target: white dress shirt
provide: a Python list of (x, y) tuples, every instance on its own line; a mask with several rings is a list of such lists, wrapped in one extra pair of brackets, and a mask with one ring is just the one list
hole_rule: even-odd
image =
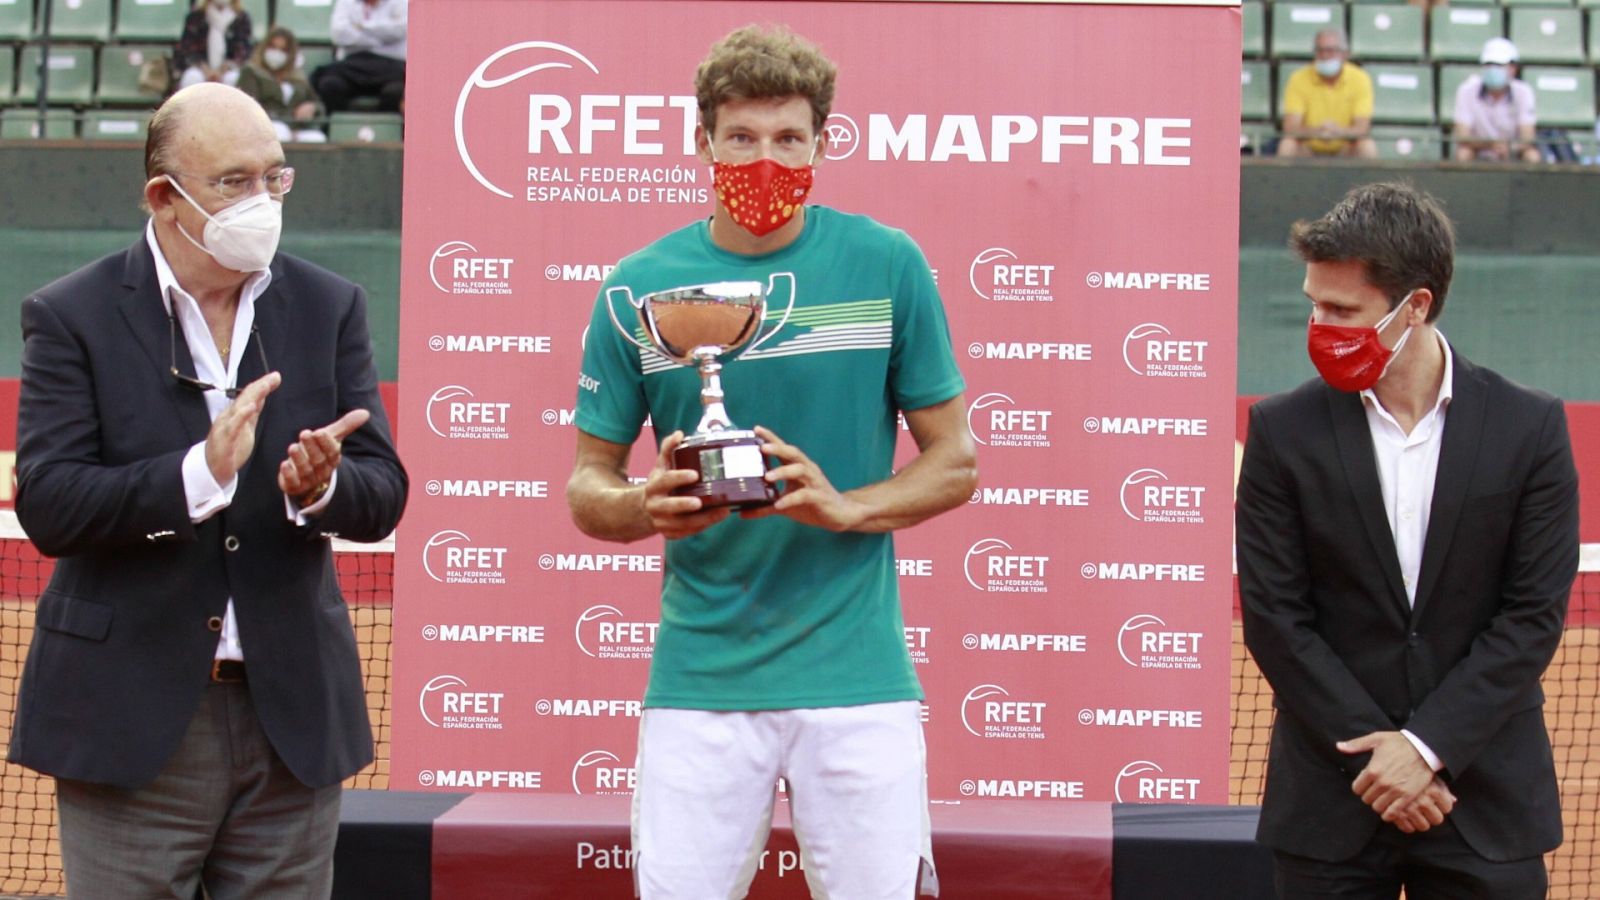
[(408, 0), (380, 0), (371, 6), (361, 0), (336, 0), (330, 23), (330, 37), (338, 49), (341, 60), (351, 52), (365, 51), (404, 61), (407, 55)]
[[(1363, 390), (1361, 395), (1371, 435), (1385, 511), (1393, 538), (1408, 602), (1414, 607), (1424, 543), (1431, 514), (1431, 506), (1447, 411), (1453, 395), (1453, 354), (1444, 336), (1435, 331), (1444, 360), (1443, 377), (1436, 402), (1416, 423), (1408, 435), (1382, 405), (1373, 389)], [(1402, 732), (1436, 773), (1442, 768), (1442, 761), (1416, 736), (1402, 728)]]
[[(230, 343), (230, 358), (225, 364), (197, 301), (180, 286), (155, 237), (153, 219), (147, 224), (146, 239), (154, 260), (160, 291), (168, 314), (175, 315), (184, 341), (188, 346), (198, 380), (225, 388), (236, 386), (240, 362), (254, 326), (255, 302), (271, 283), (271, 270), (254, 273), (242, 285)], [(190, 521), (200, 523), (231, 504), (237, 487), (237, 474), (225, 485), (218, 485), (205, 459), (205, 439), (189, 448), (181, 465)], [(225, 611), (216, 659), (243, 660), (243, 652), (231, 597)], [(286, 512), (290, 521), (300, 524), (325, 507), (333, 495), (335, 476), (324, 496), (316, 504), (299, 511), (286, 496)], [(213, 423), (230, 402), (222, 390), (202, 392)]]

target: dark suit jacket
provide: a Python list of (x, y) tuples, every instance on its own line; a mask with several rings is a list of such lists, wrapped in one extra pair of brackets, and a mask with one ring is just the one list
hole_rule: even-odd
[(1562, 833), (1551, 749), (1543, 718), (1540, 679), (1559, 642), (1578, 557), (1577, 481), (1562, 404), (1554, 397), (1516, 385), (1457, 356), (1414, 608), (1408, 604), (1381, 495), (1370, 431), (1359, 395), (1332, 390), (1319, 379), (1253, 406), (1237, 496), (1237, 549), (1245, 641), (1275, 693), (1276, 717), (1258, 838), (1273, 848), (1330, 862), (1351, 857), (1374, 836), (1382, 821), (1350, 788), (1369, 756), (1348, 757), (1337, 750), (1334, 742), (1404, 726), (1437, 753), (1458, 802), (1450, 818), (1470, 847), (1489, 860), (1528, 858), (1558, 846)]
[[(379, 392), (360, 287), (301, 260), (279, 253), (269, 288), (256, 302), (256, 341), (283, 379), (261, 413), (254, 453), (243, 468), (231, 505), (197, 525), (189, 520), (180, 462), (191, 445), (204, 440), (211, 422), (200, 391), (177, 382), (169, 372), (170, 330), (150, 250), (143, 238), (125, 252), (109, 255), (36, 292), (22, 303), (24, 346), (19, 407), (16, 512), (34, 544), (60, 561), (37, 606), (36, 627), (21, 685), (9, 759), (47, 774), (126, 787), (138, 786), (156, 776), (179, 742), (206, 687), (219, 634), (207, 624), (233, 599), (254, 702), (266, 734), (292, 773), (311, 787), (337, 783), (374, 758), (355, 637), (334, 573), (328, 536), (371, 542), (391, 533), (405, 505), (407, 478), (393, 448)], [(372, 420), (345, 440), (335, 493), (318, 519), (303, 529), (288, 519), (276, 469), (301, 429), (321, 427), (357, 407), (371, 410)], [(241, 351), (240, 386), (263, 374), (261, 356), (253, 345)], [(180, 328), (177, 349), (179, 370), (195, 373)]]

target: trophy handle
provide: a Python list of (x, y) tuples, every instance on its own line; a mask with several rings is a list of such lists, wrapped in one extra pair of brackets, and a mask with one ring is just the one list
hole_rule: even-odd
[(769, 277), (767, 296), (771, 296), (779, 279), (786, 279), (789, 284), (789, 301), (781, 319), (775, 328), (765, 334), (760, 336), (742, 352), (747, 353), (755, 349), (775, 335), (784, 327), (792, 311), (797, 292), (796, 281), (793, 272), (774, 272)]
[(639, 349), (653, 353), (658, 352), (655, 348), (639, 340), (633, 336), (632, 332), (623, 326), (615, 312), (612, 294), (620, 292), (626, 299), (627, 303), (636, 310), (636, 319), (640, 317), (642, 301), (634, 298), (630, 287), (625, 285), (606, 289), (605, 294), (605, 303), (608, 313), (616, 331), (626, 340)]

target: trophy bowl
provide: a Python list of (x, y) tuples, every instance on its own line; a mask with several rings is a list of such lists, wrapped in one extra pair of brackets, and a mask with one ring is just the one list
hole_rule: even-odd
[[(699, 479), (674, 491), (675, 495), (700, 497), (703, 508), (765, 506), (777, 500), (777, 489), (763, 478), (770, 465), (760, 448), (763, 440), (752, 431), (734, 427), (725, 408), (720, 378), (723, 357), (747, 352), (777, 333), (793, 310), (794, 280), (792, 273), (774, 273), (766, 285), (759, 281), (727, 281), (681, 287), (635, 296), (627, 286), (612, 288), (607, 292), (607, 307), (614, 325), (624, 338), (642, 350), (655, 352), (681, 365), (696, 367), (702, 378), (701, 399), (704, 411), (696, 429), (673, 452), (673, 468), (696, 471)], [(790, 302), (777, 326), (759, 338), (771, 289), (781, 277), (790, 282)], [(634, 309), (644, 333), (642, 341), (620, 323), (610, 294), (621, 294)]]

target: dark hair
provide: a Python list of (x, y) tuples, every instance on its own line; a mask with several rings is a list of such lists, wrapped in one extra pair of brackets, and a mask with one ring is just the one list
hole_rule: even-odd
[(172, 103), (164, 102), (153, 114), (148, 124), (144, 161), (146, 177), (150, 179), (170, 171), (172, 144), (176, 138), (180, 117), (179, 106)]
[(1412, 289), (1427, 287), (1434, 296), (1426, 320), (1432, 322), (1441, 314), (1453, 273), (1454, 227), (1437, 199), (1408, 183), (1389, 182), (1362, 185), (1350, 190), (1340, 202), (1319, 219), (1296, 221), (1290, 231), (1289, 246), (1304, 262), (1360, 262), (1364, 265), (1366, 281), (1384, 293), (1392, 310)]
[(735, 30), (713, 46), (698, 68), (695, 79), (696, 96), (702, 124), (708, 132), (714, 131), (717, 108), (729, 100), (770, 99), (804, 96), (811, 105), (813, 129), (819, 134), (830, 112), (835, 89), (836, 68), (814, 45), (780, 27), (766, 29), (752, 25)]

